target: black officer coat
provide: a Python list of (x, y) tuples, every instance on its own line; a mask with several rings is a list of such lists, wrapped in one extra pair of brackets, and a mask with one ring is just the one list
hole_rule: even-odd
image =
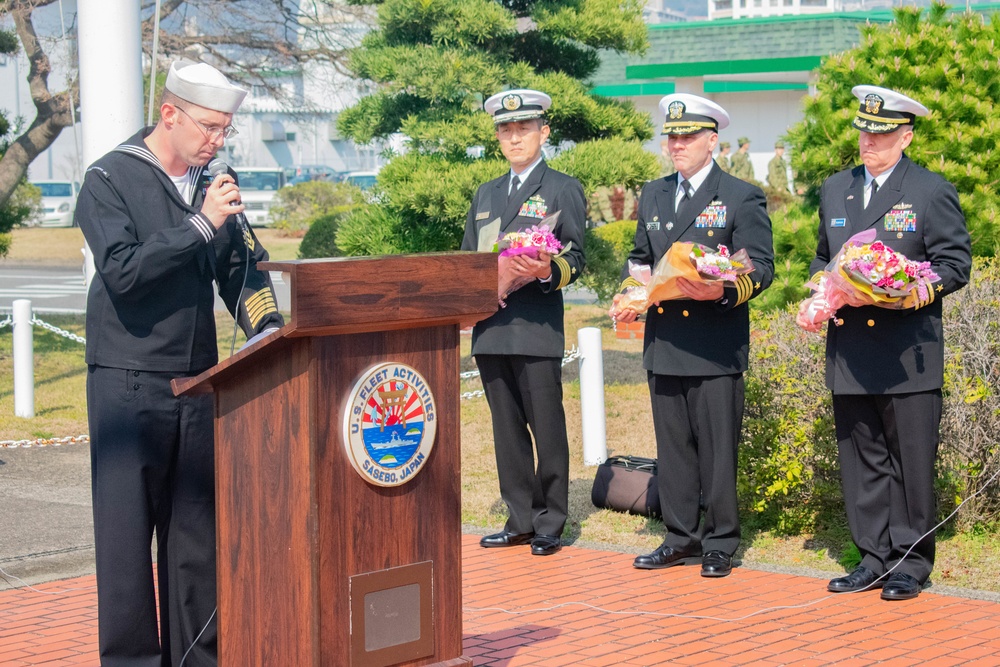
[(465, 250), (477, 250), (479, 231), (497, 218), (501, 219), (500, 234), (523, 230), (545, 223), (544, 216), (560, 212), (553, 233), (568, 250), (563, 255), (552, 260), (552, 279), (545, 283), (535, 280), (512, 293), (505, 300), (507, 305), (488, 318), (476, 324), (473, 331), (472, 354), (501, 354), (552, 357), (562, 357), (564, 352), (564, 317), (562, 289), (578, 278), (585, 265), (584, 249), (585, 201), (582, 186), (576, 179), (548, 167), (543, 159), (532, 171), (513, 198), (508, 199), (509, 173), (486, 183), (478, 188), (469, 211), (461, 248)]
[(915, 310), (897, 311), (872, 306), (840, 308), (836, 322), (828, 326), (826, 385), (834, 394), (893, 394), (932, 390), (942, 387), (944, 358), (941, 298), (967, 284), (971, 269), (970, 239), (955, 187), (940, 176), (913, 163), (904, 155), (865, 209), (864, 202), (864, 166), (838, 172), (826, 180), (821, 191), (819, 238), (816, 257), (811, 265), (812, 273), (824, 269), (851, 236), (867, 229), (876, 229), (877, 239), (914, 261), (928, 261), (942, 280), (934, 284), (927, 302)]
[(267, 254), (248, 226), (244, 234), (232, 215), (218, 232), (200, 212), (205, 187), (212, 181), (207, 169), (197, 167), (200, 173), (193, 205), (184, 201), (155, 156), (143, 143), (149, 127), (98, 160), (88, 169), (76, 206), (75, 218), (92, 250), (97, 274), (88, 293), (86, 363), (110, 367), (154, 371), (198, 372), (215, 364), (218, 358), (215, 321), (213, 277), (218, 280), (220, 294), (248, 337), (284, 322), (277, 310), (269, 275), (256, 269), (256, 262), (267, 260)]
[[(674, 242), (696, 242), (714, 249), (721, 244), (733, 252), (745, 248), (754, 264), (754, 271), (737, 281), (737, 287), (726, 287), (722, 303), (685, 300), (666, 301), (648, 310), (644, 342), (643, 367), (656, 374), (683, 376), (712, 376), (737, 374), (747, 370), (749, 343), (749, 309), (747, 303), (770, 285), (773, 277), (773, 251), (771, 225), (766, 209), (766, 199), (760, 188), (727, 174), (713, 161), (711, 171), (685, 207), (685, 218), (675, 217), (674, 206), (678, 174), (650, 182), (642, 190), (633, 249), (627, 259), (654, 267)], [(627, 261), (623, 273), (624, 284), (629, 284)]]

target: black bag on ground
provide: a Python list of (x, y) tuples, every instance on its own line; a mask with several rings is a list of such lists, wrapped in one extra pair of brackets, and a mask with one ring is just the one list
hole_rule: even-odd
[(657, 517), (661, 516), (661, 511), (656, 478), (657, 468), (656, 459), (633, 456), (613, 456), (598, 466), (591, 494), (591, 500), (595, 507), (611, 509), (644, 516)]

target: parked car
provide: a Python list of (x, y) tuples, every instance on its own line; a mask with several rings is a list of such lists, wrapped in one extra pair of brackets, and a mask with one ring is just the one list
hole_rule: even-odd
[(343, 181), (359, 187), (363, 190), (367, 190), (371, 188), (376, 184), (377, 176), (377, 171), (352, 171), (344, 175)]
[(317, 181), (337, 182), (342, 179), (343, 174), (325, 165), (294, 165), (284, 168), (288, 186), (309, 181)]
[(78, 183), (72, 181), (48, 180), (32, 181), (32, 184), (41, 190), (42, 206), (42, 214), (38, 224), (44, 227), (72, 227), (76, 201), (80, 187)]
[(284, 170), (280, 167), (267, 168), (259, 167), (246, 167), (244, 168), (234, 168), (237, 173), (242, 201), (245, 205), (245, 215), (249, 224), (253, 226), (264, 226), (270, 223), (269, 208), (276, 192), (287, 183)]

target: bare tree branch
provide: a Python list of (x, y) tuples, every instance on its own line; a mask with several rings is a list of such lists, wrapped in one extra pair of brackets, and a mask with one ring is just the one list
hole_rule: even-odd
[(15, 139), (0, 160), (0, 204), (8, 200), (25, 174), (31, 162), (54, 142), (63, 128), (71, 126), (73, 121), (72, 106), (79, 106), (79, 91), (78, 80), (74, 78), (69, 89), (55, 94), (51, 93), (48, 86), (48, 77), (51, 71), (50, 61), (41, 46), (32, 19), (32, 12), (38, 7), (52, 4), (56, 0), (9, 0), (0, 7), (2, 12), (11, 16), (15, 24), (15, 29), (29, 63), (28, 83), (32, 100), (38, 113), (27, 130)]

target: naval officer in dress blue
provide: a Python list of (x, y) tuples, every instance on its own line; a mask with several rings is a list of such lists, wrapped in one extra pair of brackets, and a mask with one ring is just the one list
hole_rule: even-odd
[(501, 92), (485, 100), (485, 110), (493, 116), (502, 153), (510, 164), (510, 171), (478, 188), (469, 211), (462, 250), (490, 250), (501, 233), (525, 230), (544, 223), (556, 212), (560, 213), (552, 231), (566, 250), (558, 256), (541, 253), (536, 260), (524, 255), (512, 258), (512, 267), (529, 282), (505, 297), (506, 306), (474, 327), (471, 351), (477, 362), (492, 415), (495, 448), (501, 496), (510, 513), (503, 531), (482, 538), (481, 547), (504, 547), (529, 544), (533, 555), (549, 555), (559, 551), (568, 509), (569, 452), (562, 398), (561, 365), (564, 350), (563, 289), (578, 278), (584, 266), (585, 197), (579, 181), (547, 166), (541, 150), (550, 133), (544, 115), (552, 100), (540, 91), (519, 89)]
[[(733, 286), (680, 280), (686, 299), (661, 302), (647, 310), (643, 356), (651, 398), (658, 462), (658, 488), (666, 536), (659, 548), (634, 560), (635, 568), (656, 569), (700, 561), (702, 577), (728, 576), (740, 538), (736, 483), (737, 448), (744, 410), (744, 373), (748, 368), (749, 332), (749, 300), (759, 295), (773, 280), (773, 255), (771, 226), (762, 189), (724, 172), (712, 156), (720, 131), (729, 125), (729, 114), (713, 101), (691, 94), (671, 94), (659, 103), (665, 117), (662, 133), (668, 137), (668, 148), (678, 173), (648, 183), (641, 192), (635, 240), (628, 261), (653, 267), (675, 242), (694, 242), (713, 248), (724, 244), (732, 253), (745, 248), (753, 262), (754, 272), (740, 277)], [(616, 295), (612, 315), (619, 322), (632, 322), (641, 313), (617, 307), (620, 297)], [(639, 284), (629, 276), (626, 262), (622, 288)]]
[[(852, 89), (859, 103), (852, 125), (858, 130), (861, 165), (830, 176), (822, 186), (818, 246), (811, 272), (822, 271), (852, 235), (874, 228), (877, 239), (914, 261), (928, 261), (940, 279), (914, 309), (896, 311), (870, 306), (843, 306), (827, 329), (826, 384), (832, 395), (842, 481), (849, 528), (863, 559), (849, 575), (829, 581), (828, 591), (853, 592), (881, 588), (883, 600), (901, 600), (916, 597), (928, 579), (934, 564), (936, 514), (934, 476), (942, 403), (944, 352), (942, 325), (942, 298), (968, 283), (971, 267), (970, 239), (955, 187), (940, 176), (912, 163), (904, 152), (914, 138), (915, 118), (927, 115), (929, 109), (908, 96), (886, 88), (864, 85)], [(812, 331), (822, 326), (809, 324), (800, 314), (799, 325)]]

